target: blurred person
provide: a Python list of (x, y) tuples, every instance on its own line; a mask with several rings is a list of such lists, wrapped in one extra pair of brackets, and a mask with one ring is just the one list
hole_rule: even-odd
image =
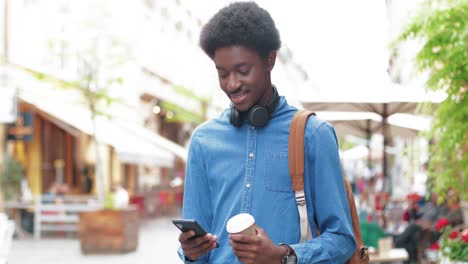
[(453, 227), (464, 224), (463, 211), (461, 207), (461, 205), (460, 196), (452, 191), (448, 194), (447, 203), (448, 211), (447, 216), (446, 216), (448, 220), (450, 225)]
[(360, 176), (356, 182), (356, 186), (358, 191), (358, 194), (361, 194), (364, 190), (366, 186), (366, 182), (364, 178), (364, 177)]
[(92, 193), (93, 185), (93, 180), (90, 174), (90, 170), (89, 166), (84, 166), (82, 170), (82, 187), (83, 193), (88, 194)]
[(26, 174), (26, 170), (23, 168), (21, 172), (22, 177), (21, 178), (20, 184), (21, 196), (21, 201), (28, 202), (33, 200), (33, 197), (31, 189), (30, 189)]
[(411, 223), (416, 222), (422, 215), (421, 210), (418, 204), (418, 202), (421, 198), (418, 194), (414, 193), (407, 195), (408, 205), (408, 207), (404, 212), (402, 217), (404, 221)]
[[(421, 253), (432, 244), (439, 239), (440, 235), (439, 231), (437, 231), (435, 227), (437, 220), (446, 216), (448, 210), (445, 204), (438, 205), (438, 194), (432, 192), (429, 201), (425, 203), (424, 207), (420, 210), (415, 211), (412, 216), (409, 215), (410, 220), (408, 225), (402, 233), (396, 236), (394, 241), (396, 247), (405, 248), (409, 255), (409, 259), (406, 263), (416, 263), (418, 256), (418, 249)], [(412, 204), (411, 206), (417, 207), (417, 194), (408, 195), (409, 199), (413, 198)]]
[(420, 170), (414, 175), (413, 183), (411, 187), (412, 192), (414, 192), (420, 195), (421, 196), (425, 196), (426, 194), (426, 189), (427, 173), (428, 163), (426, 162), (421, 165), (421, 166)]
[(169, 214), (169, 192), (167, 189), (168, 187), (166, 186), (158, 192), (158, 215), (163, 216)]
[(421, 222), (422, 228), (426, 230), (433, 229), (438, 219), (439, 219), (447, 215), (448, 211), (448, 208), (446, 202), (442, 203), (443, 204), (438, 204), (438, 200), (439, 196), (434, 192), (432, 192), (429, 198), (429, 201), (426, 202), (424, 206), (421, 210), (422, 216)]
[[(179, 255), (186, 263), (345, 263), (354, 252), (356, 245), (354, 238), (338, 151), (338, 145), (333, 127), (313, 116), (309, 118), (305, 131), (305, 192), (308, 208), (309, 220), (316, 218), (321, 234), (317, 238), (315, 225), (311, 225), (315, 238), (301, 243), (299, 217), (288, 168), (288, 140), (290, 123), (297, 109), (289, 105), (284, 97), (279, 96), (275, 86), (271, 83), (271, 75), (281, 43), (278, 31), (269, 13), (254, 2), (236, 2), (223, 8), (211, 18), (203, 28), (200, 37), (200, 46), (213, 61), (217, 70), (220, 86), (231, 101), (231, 107), (222, 112), (220, 116), (201, 125), (194, 132), (190, 142), (186, 173), (183, 212), (184, 218), (197, 220), (206, 231), (212, 233), (193, 239), (194, 231), (182, 232), (179, 237), (180, 244)], [(249, 213), (255, 217), (256, 235), (228, 234), (226, 230), (226, 221), (238, 213)]]
[(129, 194), (127, 190), (123, 188), (123, 186), (119, 183), (114, 183), (112, 186), (113, 199), (114, 205), (113, 203), (114, 208), (119, 208), (119, 209), (127, 207), (129, 204)]

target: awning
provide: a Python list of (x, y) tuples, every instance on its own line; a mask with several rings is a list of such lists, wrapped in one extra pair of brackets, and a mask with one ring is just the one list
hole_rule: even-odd
[[(124, 124), (116, 119), (108, 119), (99, 115), (96, 120), (97, 137), (100, 143), (106, 144), (112, 146), (118, 154), (120, 161), (128, 163), (154, 165), (164, 167), (172, 167), (176, 154), (186, 161), (186, 152), (184, 148), (166, 139), (152, 131), (140, 125), (133, 123)], [(93, 136), (93, 126), (89, 110), (82, 104), (76, 100), (77, 96), (76, 91), (57, 89), (51, 89), (48, 87), (41, 87), (40, 92), (36, 89), (20, 90), (19, 94), (19, 98), (23, 101), (30, 104), (60, 127), (70, 133), (76, 135), (80, 131)], [(39, 81), (35, 85), (41, 86)]]

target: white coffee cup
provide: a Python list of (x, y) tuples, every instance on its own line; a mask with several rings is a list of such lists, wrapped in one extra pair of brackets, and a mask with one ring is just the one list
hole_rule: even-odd
[(231, 234), (241, 234), (252, 235), (256, 235), (256, 231), (254, 227), (255, 220), (253, 216), (247, 213), (243, 213), (236, 215), (229, 219), (226, 226), (226, 230)]

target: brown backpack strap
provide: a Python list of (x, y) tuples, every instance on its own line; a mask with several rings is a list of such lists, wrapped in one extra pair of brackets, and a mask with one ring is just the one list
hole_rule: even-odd
[(356, 240), (357, 246), (357, 248), (362, 248), (363, 246), (361, 230), (359, 220), (358, 222), (359, 217), (357, 214), (357, 209), (355, 203), (354, 197), (349, 181), (345, 178), (344, 180), (348, 202), (348, 204), (350, 208), (350, 212), (352, 220), (353, 230), (354, 236)]
[[(290, 130), (288, 150), (289, 168), (293, 189), (296, 195), (296, 201), (298, 205), (299, 213), (301, 215), (300, 205), (301, 207), (301, 200), (304, 206), (306, 202), (304, 191), (304, 165), (305, 161), (304, 154), (304, 140), (305, 128), (307, 120), (310, 115), (316, 115), (313, 112), (305, 110), (299, 110), (294, 115), (291, 123)], [(349, 182), (344, 178), (346, 193), (352, 221), (353, 232), (357, 245), (356, 251), (346, 263), (349, 264), (365, 264), (369, 263), (369, 257), (367, 247), (363, 245), (362, 238), (358, 216), (353, 194)], [(314, 222), (317, 228), (317, 234), (320, 234), (315, 217), (313, 222)], [(303, 227), (301, 222), (301, 242), (303, 236), (302, 231)], [(307, 214), (305, 213), (305, 219), (307, 219)]]
[(307, 120), (310, 115), (316, 115), (313, 112), (305, 110), (299, 110), (294, 114), (290, 128), (289, 140), (288, 144), (289, 150), (289, 168), (292, 181), (293, 190), (296, 191), (304, 190), (304, 138), (305, 128)]

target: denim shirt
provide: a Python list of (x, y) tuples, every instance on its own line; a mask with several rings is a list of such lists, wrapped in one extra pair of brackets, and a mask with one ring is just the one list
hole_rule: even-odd
[[(300, 244), (299, 216), (288, 168), (288, 139), (291, 120), (297, 109), (287, 104), (286, 99), (282, 96), (277, 108), (273, 113), (269, 122), (264, 128), (255, 128), (246, 122), (238, 129), (229, 123), (229, 111), (225, 110), (219, 117), (205, 123), (194, 131), (190, 144), (186, 170), (183, 217), (197, 220), (206, 231), (218, 236), (219, 247), (192, 263), (240, 263), (235, 256), (229, 243), (229, 235), (226, 230), (226, 222), (233, 216), (240, 213), (249, 213), (254, 216), (257, 225), (261, 227), (275, 244), (284, 243), (291, 245), (297, 254), (298, 263), (345, 263), (355, 250), (355, 244), (338, 151), (337, 139), (333, 127), (329, 124), (313, 116), (307, 122), (305, 136), (305, 188), (308, 216), (315, 237), (316, 231), (313, 219), (315, 214), (321, 232), (320, 236)], [(179, 246), (178, 254), (183, 260), (183, 252)]]

